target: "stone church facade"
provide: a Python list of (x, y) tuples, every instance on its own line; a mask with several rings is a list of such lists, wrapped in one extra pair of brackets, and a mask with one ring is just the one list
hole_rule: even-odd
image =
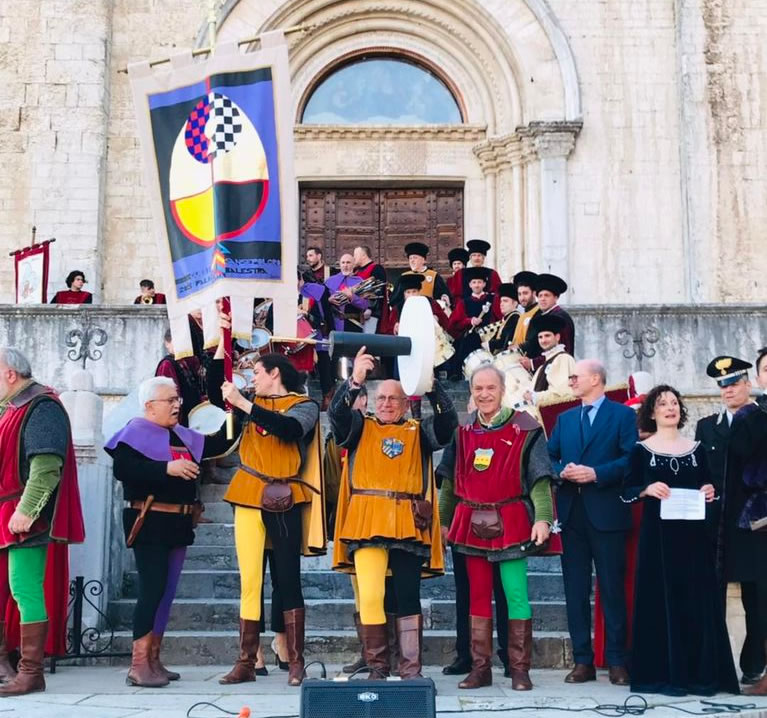
[[(372, 243), (387, 262), (402, 262), (398, 247), (425, 236), (440, 267), (450, 246), (471, 238), (486, 238), (493, 246), (489, 260), (506, 278), (519, 269), (549, 270), (569, 278), (568, 304), (685, 304), (763, 301), (767, 182), (767, 0), (343, 0), (225, 0), (218, 11), (219, 41), (242, 39), (270, 29), (304, 27), (288, 34), (293, 96), (289, 116), (294, 128), (302, 245), (322, 243), (331, 257), (355, 242)], [(0, 119), (0, 248), (4, 253), (27, 244), (31, 225), (37, 225), (39, 239), (55, 236), (50, 291), (58, 290), (68, 269), (83, 268), (99, 303), (129, 303), (157, 262), (127, 75), (119, 71), (130, 62), (208, 45), (202, 3), (177, 0), (48, 0), (4, 3), (0, 20), (2, 114)], [(456, 102), (457, 121), (392, 125), (367, 122), (305, 123), (308, 101), (336, 71), (373, 58), (404, 61), (437, 79)], [(12, 262), (0, 265), (0, 302), (13, 301)]]

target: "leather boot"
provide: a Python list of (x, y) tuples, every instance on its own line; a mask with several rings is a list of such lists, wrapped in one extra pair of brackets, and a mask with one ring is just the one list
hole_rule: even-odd
[(180, 674), (174, 671), (168, 670), (162, 663), (160, 659), (160, 653), (163, 635), (161, 634), (152, 633), (152, 639), (150, 660), (152, 661), (153, 669), (158, 673), (167, 677), (169, 681), (176, 681), (180, 679)]
[(284, 619), (289, 667), (288, 680), (288, 686), (299, 686), (302, 682), (304, 675), (304, 668), (305, 608), (298, 608), (283, 612)]
[(219, 684), (235, 684), (256, 681), (255, 666), (259, 643), (260, 622), (241, 618), (240, 625), (239, 656), (231, 671), (219, 680)]
[(168, 684), (169, 680), (165, 675), (157, 671), (151, 658), (153, 633), (149, 632), (144, 636), (133, 641), (131, 666), (126, 677), (126, 684), (144, 687), (162, 687)]
[(396, 625), (399, 648), (399, 676), (403, 679), (421, 678), (422, 658), (422, 637), (423, 619), (421, 614), (396, 618)]
[[(361, 651), (360, 657), (355, 662), (346, 665), (342, 667), (342, 672), (349, 674), (367, 672), (368, 669)], [(360, 630), (361, 625), (359, 612), (354, 612), (354, 619), (355, 627), (360, 644), (362, 644), (362, 640)]]
[(0, 621), (0, 682), (6, 683), (11, 681), (16, 678), (17, 673), (12, 667), (9, 661), (7, 648), (5, 640), (5, 624)]
[(472, 658), (472, 665), (471, 672), (459, 685), (459, 689), (473, 689), (492, 685), (491, 659), (492, 655), (492, 631), (493, 625), (492, 618), (470, 616), (470, 646)]
[(397, 618), (396, 614), (387, 613), (386, 616), (387, 637), (390, 666), (390, 671), (389, 675), (395, 676), (399, 676), (400, 654), (400, 649), (398, 637), (397, 622)]
[(48, 620), (40, 622), (21, 624), (20, 628), (21, 656), (18, 666), (18, 672), (15, 679), (0, 687), (0, 696), (16, 696), (41, 691), (45, 691), (46, 687), (43, 672), (44, 650), (48, 627)]
[[(767, 696), (767, 673), (765, 673), (757, 682), (742, 689), (742, 694), (756, 696)], [(767, 650), (767, 641), (765, 641), (765, 650)]]
[(361, 631), (364, 659), (370, 670), (370, 679), (386, 679), (390, 674), (390, 668), (389, 649), (386, 624), (365, 625), (361, 624)]
[(529, 676), (532, 648), (532, 620), (510, 620), (508, 622), (508, 644), (509, 666), (513, 690), (524, 691), (531, 690), (533, 686)]

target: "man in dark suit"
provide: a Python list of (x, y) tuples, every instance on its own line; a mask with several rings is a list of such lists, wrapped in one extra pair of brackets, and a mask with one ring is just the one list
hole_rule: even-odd
[(562, 564), (569, 628), (576, 667), (564, 678), (567, 683), (581, 683), (596, 679), (591, 634), (591, 614), (592, 562), (596, 570), (605, 616), (606, 654), (611, 684), (629, 685), (629, 677), (625, 665), (626, 633), (626, 608), (624, 586), (626, 533), (631, 525), (630, 507), (620, 501), (620, 491), (630, 452), (638, 439), (634, 410), (605, 398), (606, 372), (598, 360), (584, 360), (577, 363), (569, 384), (573, 394), (581, 400), (581, 406), (566, 411), (558, 417), (548, 447), (554, 470), (561, 480), (557, 495), (557, 513), (563, 527), (562, 535), (563, 547)]

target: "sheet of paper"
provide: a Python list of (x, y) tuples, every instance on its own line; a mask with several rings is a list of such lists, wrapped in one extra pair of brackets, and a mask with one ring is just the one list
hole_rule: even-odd
[(703, 492), (696, 490), (675, 488), (671, 488), (669, 497), (661, 501), (660, 517), (664, 520), (705, 520), (705, 496)]

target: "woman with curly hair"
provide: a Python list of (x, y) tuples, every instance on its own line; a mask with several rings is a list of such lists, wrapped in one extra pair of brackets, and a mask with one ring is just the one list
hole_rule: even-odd
[(649, 392), (638, 413), (638, 430), (652, 435), (636, 444), (632, 452), (621, 498), (625, 502), (644, 501), (639, 540), (631, 666), (631, 691), (646, 693), (712, 695), (721, 692), (739, 693), (717, 580), (704, 520), (668, 520), (661, 517), (661, 505), (676, 488), (703, 492), (707, 504), (716, 499), (703, 447), (679, 433), (687, 418), (687, 412), (678, 391), (669, 385), (658, 385)]

